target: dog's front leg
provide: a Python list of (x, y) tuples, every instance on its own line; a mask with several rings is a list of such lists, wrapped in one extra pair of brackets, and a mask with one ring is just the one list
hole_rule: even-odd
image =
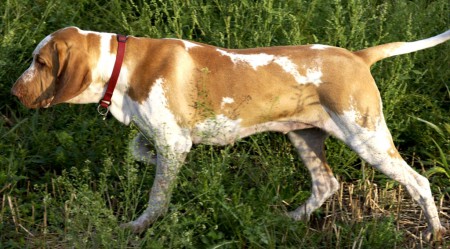
[(169, 139), (165, 141), (174, 141), (171, 143), (166, 143), (156, 142), (157, 148), (157, 158), (156, 162), (157, 166), (154, 182), (151, 191), (149, 199), (148, 206), (142, 215), (133, 221), (122, 225), (122, 227), (129, 228), (134, 232), (138, 233), (142, 232), (157, 219), (162, 216), (167, 212), (169, 203), (170, 201), (171, 193), (176, 183), (177, 175), (191, 147), (192, 143), (189, 138), (179, 134), (179, 136), (174, 139)]
[(148, 164), (152, 164), (156, 166), (157, 162), (156, 156), (150, 148), (150, 143), (147, 139), (143, 134), (139, 133), (130, 143), (129, 145), (129, 149), (131, 153), (135, 160)]

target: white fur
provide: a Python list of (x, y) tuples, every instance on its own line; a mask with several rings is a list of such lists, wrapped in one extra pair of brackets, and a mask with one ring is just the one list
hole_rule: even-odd
[(318, 85), (322, 83), (321, 79), (322, 75), (322, 73), (319, 67), (309, 68), (307, 70), (306, 77), (305, 75), (301, 75), (299, 71), (298, 70), (298, 66), (287, 57), (277, 57), (274, 62), (282, 67), (283, 70), (287, 73), (291, 74), (295, 79), (298, 84), (306, 84), (311, 83), (317, 86)]
[(217, 145), (225, 145), (234, 143), (236, 140), (255, 134), (268, 131), (275, 131), (285, 133), (295, 130), (308, 128), (312, 128), (311, 125), (300, 123), (302, 122), (288, 121), (271, 121), (251, 126), (245, 127), (241, 126), (242, 119), (232, 119), (222, 114), (220, 114), (212, 118), (207, 119), (200, 123), (196, 124), (191, 134), (192, 134), (193, 143), (197, 144), (199, 143)]
[(41, 40), (34, 50), (32, 54), (33, 54), (33, 60), (29, 68), (25, 71), (24, 72), (21, 77), (23, 80), (24, 84), (26, 84), (34, 79), (35, 76), (36, 78), (36, 70), (35, 59), (34, 57), (39, 54), (41, 49), (52, 39), (52, 35), (48, 35), (42, 40)]
[(222, 100), (221, 107), (222, 109), (226, 106), (225, 105), (234, 103), (234, 99), (229, 97), (223, 97)]
[(311, 83), (317, 86), (322, 83), (322, 79), (321, 78), (323, 74), (320, 68), (316, 67), (314, 68), (308, 68), (307, 71), (306, 76), (305, 76), (300, 80), (303, 80), (302, 83), (303, 84)]
[(42, 48), (43, 47), (52, 39), (52, 35), (49, 35), (45, 37), (37, 46), (33, 52), (33, 55), (39, 54), (39, 53)]
[(322, 50), (324, 50), (331, 47), (331, 46), (319, 44), (315, 44), (311, 46), (311, 49)]
[(420, 50), (432, 47), (443, 42), (447, 41), (450, 37), (450, 30), (447, 31), (439, 35), (429, 38), (413, 42), (407, 42), (403, 43), (400, 47), (387, 51), (388, 56), (392, 56), (404, 54), (409, 53)]
[(188, 41), (182, 40), (181, 40), (183, 43), (185, 47), (186, 51), (188, 51), (193, 48), (198, 47), (202, 47), (199, 45)]
[(397, 153), (396, 149), (393, 145), (392, 138), (382, 114), (377, 120), (370, 120), (375, 125), (371, 128), (363, 127), (358, 123), (361, 119), (363, 115), (354, 108), (352, 108), (339, 115), (329, 111), (331, 118), (326, 121), (323, 126), (324, 130), (341, 140), (356, 152), (366, 161), (374, 167), (386, 164), (387, 161), (398, 160), (398, 162), (404, 161), (403, 160), (391, 157)]
[[(67, 27), (70, 28), (76, 28), (80, 34), (84, 35), (93, 34), (99, 34), (99, 32), (92, 31), (86, 30), (82, 30), (77, 27)], [(109, 34), (107, 33), (101, 33), (104, 34)]]
[(228, 56), (234, 64), (243, 63), (247, 63), (255, 70), (262, 66), (266, 66), (271, 63), (275, 63), (281, 67), (285, 72), (293, 76), (297, 83), (302, 84), (306, 84), (311, 83), (315, 85), (318, 85), (322, 83), (321, 79), (322, 73), (319, 67), (308, 68), (306, 75), (301, 75), (296, 64), (292, 60), (285, 56), (278, 56), (270, 55), (265, 53), (257, 54), (239, 54), (227, 52), (220, 49), (216, 50), (224, 56)]
[(33, 59), (33, 61), (28, 69), (25, 71), (24, 72), (21, 77), (22, 77), (24, 84), (28, 84), (35, 76), (36, 72), (35, 62)]
[(165, 80), (162, 78), (158, 78), (152, 86), (149, 96), (147, 100), (141, 104), (137, 105), (138, 109), (133, 111), (132, 116), (133, 119), (143, 132), (154, 138), (156, 142), (160, 144), (163, 147), (168, 144), (168, 148), (172, 149), (177, 153), (183, 153), (189, 150), (191, 146), (189, 133), (187, 129), (182, 128), (178, 125), (175, 117), (168, 107), (167, 99), (165, 95), (165, 91), (163, 86)]
[(382, 151), (387, 152), (392, 149), (391, 146), (390, 134), (382, 117), (378, 120), (377, 124), (373, 130), (361, 126), (357, 123), (361, 116), (361, 114), (353, 109), (344, 112), (342, 115), (332, 114), (332, 118), (328, 121), (333, 123), (326, 125), (333, 131), (333, 135), (341, 139), (359, 153), (362, 158), (366, 155), (374, 158), (374, 160), (381, 161), (385, 155), (374, 154), (373, 151), (357, 151), (359, 147), (362, 148), (361, 144), (371, 140), (371, 147), (373, 147), (375, 151)]
[[(90, 31), (85, 31), (79, 30), (80, 34), (87, 35), (97, 35), (100, 39), (100, 51), (98, 61), (94, 65), (96, 66), (91, 69), (92, 81), (88, 88), (79, 95), (66, 102), (69, 103), (74, 103), (78, 104), (91, 103), (98, 103), (106, 91), (106, 86), (104, 83), (110, 79), (115, 61), (116, 57), (116, 53), (111, 53), (110, 42), (114, 34), (110, 33), (101, 33)], [(120, 73), (117, 86), (114, 91), (111, 108), (114, 109), (123, 108), (123, 101), (124, 97), (123, 93), (125, 93), (127, 88), (128, 70), (127, 66), (123, 63)], [(121, 122), (128, 123), (130, 120), (122, 116), (118, 118)]]
[(254, 70), (258, 70), (256, 69), (261, 66), (265, 66), (269, 64), (273, 61), (275, 56), (263, 53), (259, 54), (240, 54), (232, 53), (219, 49), (216, 50), (224, 56), (228, 56), (231, 59), (233, 63), (237, 64), (238, 63), (246, 63), (250, 65)]
[[(112, 71), (115, 61), (116, 57), (116, 53), (111, 53), (110, 43), (112, 38), (113, 34), (107, 33), (101, 33), (99, 34), (100, 38), (100, 52), (99, 59), (93, 71), (94, 73), (93, 77), (99, 80), (99, 82), (107, 82), (111, 76)], [(122, 75), (122, 71), (121, 69), (121, 73)], [(123, 64), (122, 67), (124, 66)]]
[(163, 38), (166, 40), (173, 40), (182, 42), (184, 46), (186, 51), (188, 51), (193, 48), (198, 47), (202, 47), (201, 45), (197, 44), (194, 43), (189, 41), (175, 38)]
[(207, 119), (201, 123), (195, 125), (195, 127), (192, 133), (193, 143), (201, 143), (217, 145), (225, 145), (233, 143), (236, 140), (240, 138), (240, 127), (241, 119), (235, 120), (230, 119), (224, 115), (220, 114), (213, 118)]
[(67, 103), (80, 104), (94, 103), (98, 103), (101, 98), (102, 94), (103, 93), (105, 89), (103, 85), (99, 84), (91, 83), (82, 93), (78, 95), (67, 101), (65, 102)]

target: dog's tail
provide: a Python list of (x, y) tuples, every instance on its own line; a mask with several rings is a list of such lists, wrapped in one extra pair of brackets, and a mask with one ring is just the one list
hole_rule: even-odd
[(417, 41), (411, 42), (397, 42), (380, 45), (372, 47), (355, 52), (355, 54), (359, 56), (370, 66), (379, 61), (386, 58), (398, 55), (405, 54), (424, 49), (432, 47), (444, 42), (450, 39), (450, 30), (447, 31), (439, 35), (429, 38)]

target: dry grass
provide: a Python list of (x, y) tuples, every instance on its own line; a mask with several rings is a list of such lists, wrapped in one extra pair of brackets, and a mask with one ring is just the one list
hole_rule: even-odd
[[(184, 171), (171, 203), (171, 213), (150, 228), (144, 236), (129, 235), (118, 227), (118, 223), (130, 220), (135, 212), (141, 213), (154, 177), (123, 155), (130, 139), (128, 130), (113, 120), (102, 121), (91, 106), (62, 105), (48, 110), (28, 111), (10, 93), (11, 85), (29, 65), (31, 53), (39, 41), (51, 32), (63, 27), (73, 25), (86, 29), (157, 38), (176, 37), (232, 48), (322, 43), (356, 50), (373, 45), (400, 40), (410, 41), (435, 35), (449, 28), (449, 0), (386, 1), (264, 0), (214, 1), (181, 0), (163, 1), (159, 0), (125, 1), (7, 0), (0, 4), (0, 157), (0, 248), (291, 248), (450, 248), (449, 244), (431, 245), (421, 240), (420, 232), (425, 230), (423, 213), (403, 189), (391, 183), (375, 185), (372, 178), (342, 185), (341, 190), (315, 214), (310, 224), (295, 222), (281, 215), (286, 208), (283, 198), (293, 202), (308, 198), (309, 185), (305, 168), (294, 162), (294, 152), (287, 148), (284, 141), (270, 136), (259, 136), (219, 152), (214, 149), (197, 149)], [(399, 150), (406, 155), (417, 154), (425, 164), (410, 163), (432, 180), (433, 188), (441, 187), (445, 194), (435, 191), (443, 225), (449, 227), (450, 185), (448, 174), (449, 136), (429, 124), (449, 124), (448, 55), (448, 44), (414, 54), (393, 58), (377, 64), (372, 70), (383, 99), (385, 115)], [(328, 160), (335, 173), (349, 182), (364, 176), (358, 157), (334, 141), (327, 144)]]
[[(324, 215), (320, 218), (311, 220), (311, 226), (324, 232), (339, 233), (335, 223), (340, 222), (346, 224), (352, 224), (356, 222), (372, 222), (375, 220), (391, 217), (396, 221), (396, 229), (404, 234), (404, 242), (400, 245), (386, 245), (386, 248), (448, 248), (450, 236), (448, 232), (444, 237), (443, 242), (439, 243), (433, 242), (429, 243), (422, 240), (422, 233), (427, 229), (426, 221), (422, 210), (417, 203), (413, 201), (409, 195), (401, 185), (393, 187), (388, 183), (384, 186), (379, 186), (368, 180), (362, 181), (362, 180), (355, 183), (341, 183), (340, 191), (327, 201), (324, 205), (323, 209)], [(441, 222), (446, 228), (450, 228), (450, 199), (448, 195), (442, 195), (437, 201)], [(359, 248), (359, 241), (354, 241), (354, 248)]]
[[(309, 226), (312, 231), (328, 234), (337, 239), (336, 248), (341, 248), (339, 240), (348, 240), (342, 233), (342, 226), (335, 225), (338, 223), (347, 226), (369, 222), (376, 222), (391, 217), (396, 223), (396, 230), (402, 232), (404, 236), (403, 242), (398, 245), (386, 245), (386, 248), (439, 248), (443, 249), (448, 248), (450, 239), (449, 232), (444, 237), (443, 242), (427, 242), (422, 239), (422, 233), (427, 227), (422, 209), (411, 198), (401, 185), (392, 186), (390, 181), (384, 186), (379, 186), (368, 180), (361, 180), (354, 183), (341, 183), (340, 190), (323, 205), (320, 215), (313, 216)], [(63, 248), (67, 245), (57, 233), (47, 231), (47, 210), (44, 209), (42, 224), (34, 224), (41, 229), (35, 229), (31, 233), (27, 228), (27, 224), (22, 222), (17, 207), (17, 201), (9, 195), (3, 194), (1, 208), (3, 214), (8, 209), (11, 213), (11, 217), (17, 233), (26, 234), (27, 244), (33, 248)], [(442, 225), (450, 229), (450, 199), (448, 195), (442, 195), (437, 202)], [(353, 242), (352, 248), (361, 248), (365, 226), (362, 226), (359, 236)]]

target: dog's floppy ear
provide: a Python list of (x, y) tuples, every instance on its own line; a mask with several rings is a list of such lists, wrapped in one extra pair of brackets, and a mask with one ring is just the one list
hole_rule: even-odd
[(65, 42), (55, 42), (53, 46), (53, 52), (55, 64), (54, 65), (54, 71), (56, 71), (56, 76), (59, 77), (64, 67), (66, 56), (66, 51), (68, 50), (67, 45)]
[(64, 102), (74, 98), (86, 89), (91, 81), (91, 72), (88, 63), (89, 54), (85, 51), (79, 48), (77, 45), (71, 46), (65, 42), (59, 41), (54, 43), (54, 50), (55, 62), (53, 70), (56, 75), (54, 98), (52, 102), (52, 105)]

